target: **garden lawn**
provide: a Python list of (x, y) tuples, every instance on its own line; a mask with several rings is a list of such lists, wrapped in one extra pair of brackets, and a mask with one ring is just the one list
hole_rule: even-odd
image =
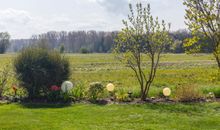
[(4, 105), (0, 105), (0, 129), (7, 130), (95, 130), (115, 129), (118, 130), (185, 130), (220, 130), (220, 103), (208, 103), (204, 104), (156, 104), (134, 105), (107, 105), (83, 104), (74, 104), (70, 106), (54, 105), (36, 105), (28, 104), (24, 105), (16, 104)]
[[(149, 93), (149, 97), (158, 97), (159, 94), (164, 87), (169, 87), (173, 90), (180, 84), (187, 84), (197, 86), (206, 94), (215, 88), (220, 86), (220, 82), (217, 78), (218, 71), (216, 63), (212, 54), (198, 54), (194, 55), (178, 54), (163, 54), (159, 66), (156, 76)], [(139, 84), (135, 76), (133, 71), (124, 64), (122, 64), (117, 60), (113, 54), (63, 54), (69, 59), (72, 74), (70, 80), (75, 84), (82, 84), (87, 88), (91, 82), (101, 82), (105, 85), (110, 82), (114, 84), (118, 88), (122, 88), (126, 91), (132, 91), (135, 97), (139, 96)], [(13, 59), (15, 58), (16, 54), (5, 54), (0, 56), (1, 61), (0, 64), (0, 68), (8, 63), (13, 63)], [(149, 68), (149, 62), (144, 62), (141, 66)], [(14, 79), (10, 79), (12, 85), (16, 81), (15, 77), (11, 77)], [(13, 66), (10, 67), (13, 71)], [(144, 59), (147, 59), (146, 55)]]

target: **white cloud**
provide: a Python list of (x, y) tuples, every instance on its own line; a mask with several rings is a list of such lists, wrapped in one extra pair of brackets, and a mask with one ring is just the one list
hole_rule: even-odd
[(78, 16), (82, 18), (78, 19), (75, 19), (70, 16), (55, 15), (47, 17), (34, 16), (29, 13), (29, 12), (22, 10), (17, 10), (9, 8), (9, 9), (4, 10), (0, 10), (0, 31), (8, 31), (12, 37), (13, 38), (29, 38), (31, 35), (36, 34), (43, 33), (49, 31), (56, 30), (54, 31), (59, 31), (84, 30), (88, 30), (92, 29), (105, 30), (105, 26), (109, 23), (105, 23), (104, 19), (100, 18), (97, 15), (95, 16), (92, 14), (86, 17), (80, 16)]
[(30, 33), (37, 32), (38, 32), (42, 29), (40, 29), (41, 25), (40, 26), (41, 19), (39, 19), (36, 17), (30, 16), (32, 15), (28, 12), (23, 10), (17, 10), (11, 8), (4, 10), (0, 10), (0, 21), (1, 31), (8, 31), (12, 36), (12, 38), (25, 38), (30, 37)]
[[(6, 1), (1, 3), (0, 8), (0, 31), (7, 31), (11, 34), (12, 38), (28, 38), (34, 34), (44, 33), (48, 31), (61, 31), (84, 30), (107, 30), (105, 31), (119, 30), (122, 26), (121, 20), (127, 18), (128, 10), (128, 3), (130, 2), (135, 3), (139, 1), (151, 2), (152, 11), (153, 15), (172, 23), (173, 30), (184, 27), (184, 9), (181, 2), (178, 0), (65, 0), (65, 2), (61, 2), (60, 0), (23, 0), (20, 2), (11, 0), (11, 2)], [(42, 6), (42, 2), (44, 3)], [(50, 3), (53, 2), (53, 4)]]
[(44, 33), (48, 31), (62, 31), (83, 30), (106, 30), (108, 31), (113, 30), (117, 30), (117, 26), (115, 27), (117, 24), (112, 24), (112, 21), (110, 15), (106, 14), (103, 12), (98, 13), (98, 14), (94, 12), (87, 15), (75, 14), (74, 16), (64, 15), (52, 15), (47, 17), (39, 16), (35, 16), (30, 13), (27, 11), (21, 10), (17, 10), (9, 8), (9, 9), (4, 10), (0, 10), (0, 32), (5, 31), (9, 32), (13, 39), (14, 38), (29, 38), (31, 35), (36, 34)]
[(98, 4), (100, 4), (102, 6), (108, 11), (119, 15), (120, 14), (126, 15), (128, 10), (128, 6), (129, 0), (96, 0)]
[(0, 12), (0, 21), (3, 23), (1, 24), (6, 23), (18, 23), (22, 25), (28, 24), (28, 23), (31, 19), (30, 14), (25, 11), (21, 10), (17, 11), (19, 10), (15, 10), (10, 8), (9, 9), (1, 11)]

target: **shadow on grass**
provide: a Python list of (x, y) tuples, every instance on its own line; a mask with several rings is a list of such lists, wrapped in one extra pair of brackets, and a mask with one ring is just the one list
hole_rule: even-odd
[(72, 105), (71, 103), (60, 103), (54, 104), (56, 103), (21, 103), (21, 106), (27, 108), (34, 109), (49, 108), (63, 108), (68, 107)]

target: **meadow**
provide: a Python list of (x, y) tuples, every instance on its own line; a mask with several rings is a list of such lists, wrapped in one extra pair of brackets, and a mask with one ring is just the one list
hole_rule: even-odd
[[(219, 86), (220, 84), (219, 80), (217, 80), (217, 69), (215, 61), (212, 55), (206, 54), (189, 55), (183, 54), (164, 54), (161, 59), (161, 61), (157, 73), (156, 77), (153, 84), (150, 92), (150, 96), (156, 96), (162, 88), (167, 87), (174, 88), (181, 84), (191, 84), (198, 86), (202, 89), (207, 89)], [(72, 72), (72, 80), (76, 82), (85, 82), (85, 84), (92, 82), (99, 81), (105, 84), (110, 83), (108, 82), (113, 82), (117, 87), (127, 89), (128, 91), (132, 91), (137, 94), (139, 90), (139, 85), (136, 79), (132, 70), (125, 65), (120, 63), (115, 57), (114, 55), (110, 54), (87, 54), (85, 55), (79, 54), (77, 55), (67, 55), (67, 56), (71, 62)], [(142, 65), (147, 68), (149, 67), (147, 62)], [(145, 59), (147, 61), (146, 56)]]
[[(118, 129), (122, 130), (126, 129), (138, 130), (142, 129), (151, 130), (157, 129), (170, 130), (178, 129), (179, 130), (208, 130), (216, 130), (220, 129), (220, 102), (214, 102), (212, 103), (181, 103), (167, 104), (165, 103), (136, 105), (126, 104), (112, 104), (107, 105), (87, 104), (79, 103), (66, 106), (65, 105), (33, 104), (18, 104), (0, 105), (0, 129), (37, 129), (35, 130), (62, 129)], [(187, 55), (185, 54), (164, 54), (161, 59), (157, 74), (150, 92), (150, 96), (157, 97), (164, 87), (170, 87), (173, 91), (179, 84), (185, 84), (196, 85), (205, 95), (211, 88), (216, 88), (220, 86), (220, 82), (217, 78), (217, 69), (215, 61), (212, 55), (206, 54)], [(86, 87), (89, 83), (99, 81), (106, 85), (107, 83), (111, 82), (115, 84), (116, 88), (122, 88), (128, 91), (132, 91), (134, 95), (138, 96), (139, 92), (138, 84), (132, 71), (125, 65), (118, 62), (112, 54), (65, 54), (71, 63), (71, 68), (72, 74), (70, 80), (75, 84), (83, 83)], [(5, 63), (12, 63), (15, 54), (0, 55), (1, 60), (0, 64), (1, 68)], [(147, 62), (142, 65), (147, 66)]]
[[(204, 91), (207, 89), (211, 89), (219, 86), (220, 82), (217, 78), (218, 71), (217, 70), (217, 66), (213, 56), (210, 54), (196, 54), (192, 55), (182, 54), (164, 54), (161, 59), (156, 76), (154, 81), (150, 92), (150, 96), (156, 96), (160, 92), (162, 88), (167, 87), (174, 88), (181, 84), (196, 85)], [(70, 80), (76, 84), (81, 83), (87, 87), (90, 82), (101, 82), (105, 85), (110, 82), (115, 84), (117, 88), (122, 88), (127, 91), (131, 91), (138, 96), (139, 92), (139, 85), (134, 74), (132, 70), (124, 64), (120, 63), (117, 59), (113, 54), (64, 54), (65, 57), (70, 61), (72, 74)], [(2, 67), (6, 63), (13, 63), (13, 59), (15, 58), (16, 54), (7, 54), (3, 55), (0, 55), (1, 61), (0, 66)], [(143, 67), (149, 68), (146, 55), (143, 60), (147, 61), (143, 63)]]

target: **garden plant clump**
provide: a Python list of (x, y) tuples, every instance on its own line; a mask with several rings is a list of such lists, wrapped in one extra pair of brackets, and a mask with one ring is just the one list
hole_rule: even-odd
[(178, 101), (185, 102), (194, 102), (201, 101), (205, 101), (204, 98), (203, 94), (201, 92), (198, 88), (198, 86), (192, 85), (180, 85), (178, 86), (177, 87), (175, 93), (175, 97)]
[(39, 99), (43, 99), (48, 96), (51, 90), (51, 86), (56, 85), (61, 85), (61, 83), (69, 78), (70, 74), (69, 61), (65, 58), (60, 55), (57, 51), (54, 51), (42, 48), (34, 47), (31, 47), (24, 49), (16, 58), (14, 62), (14, 66), (17, 78), (20, 82), (21, 86), (25, 88), (27, 90), (28, 94), (28, 99), (32, 100)]
[(89, 84), (88, 93), (88, 97), (91, 101), (95, 101), (102, 98), (104, 94), (105, 88), (101, 82), (94, 82)]

